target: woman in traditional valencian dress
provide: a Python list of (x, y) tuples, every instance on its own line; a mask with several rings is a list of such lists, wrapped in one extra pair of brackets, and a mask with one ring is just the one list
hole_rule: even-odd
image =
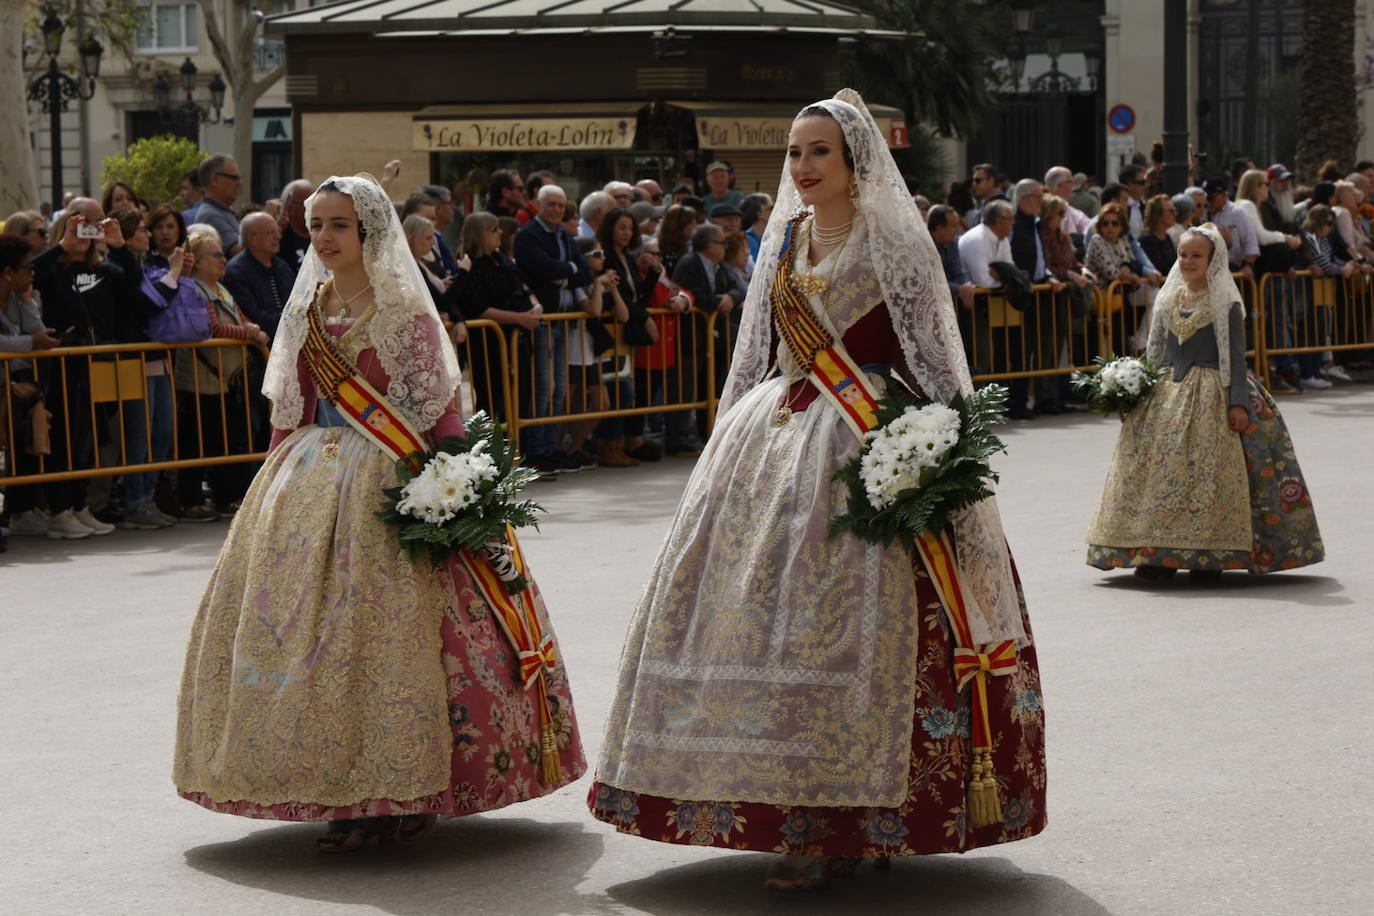
[[(419, 433), (421, 447), (464, 431), (453, 401), (459, 369), (389, 199), (370, 177), (330, 178), (306, 203), (312, 240), (274, 342), (264, 389), (272, 401), (273, 447), (234, 520), (193, 625), (180, 696), (174, 780), (181, 795), (212, 810), (258, 818), (331, 822), (317, 846), (327, 853), (355, 849), (373, 838), (415, 839), (441, 815), (465, 815), (543, 795), (577, 778), (585, 769), (564, 670), (551, 641), (545, 643), (543, 674), (529, 687), (481, 589), (462, 561), (409, 560), (392, 526), (378, 518), (384, 488), (397, 486), (396, 455), (383, 450), (388, 437)], [(551, 629), (537, 589), (524, 592), (550, 641)], [(339, 396), (342, 391), (364, 392), (367, 407), (348, 409)]]
[[(844, 348), (864, 383), (882, 391), (890, 368), (915, 390), (944, 401), (972, 390), (940, 259), (879, 130), (857, 93), (847, 91), (803, 110), (793, 125), (777, 204), (763, 240), (717, 425), (688, 486), (631, 624), (599, 769), (588, 800), (594, 815), (622, 832), (666, 842), (784, 853), (767, 882), (777, 890), (807, 890), (869, 858), (961, 851), (1029, 837), (1045, 827), (1044, 725), (1034, 647), (993, 500), (958, 514), (949, 530), (975, 643), (1004, 645), (1003, 663), (986, 677), (992, 751), (975, 766), (969, 688), (962, 689), (952, 669), (955, 639), (928, 567), (901, 546), (871, 545), (852, 535), (826, 536), (831, 519), (845, 508), (847, 489), (834, 472), (859, 452), (860, 436), (841, 416), (842, 401), (816, 387), (815, 363), (803, 365), (793, 351), (786, 303), (802, 304), (832, 353)], [(975, 787), (984, 804), (970, 806)]]
[(1165, 579), (1186, 568), (1193, 579), (1214, 580), (1226, 569), (1263, 573), (1320, 563), (1325, 555), (1310, 496), (1284, 422), (1270, 394), (1246, 372), (1243, 302), (1228, 267), (1225, 242), (1211, 224), (1183, 233), (1175, 265), (1153, 308), (1147, 355), (1169, 369), (1142, 403), (1125, 415), (1106, 485), (1088, 534), (1087, 563), (1103, 569), (1133, 568), (1140, 578)]

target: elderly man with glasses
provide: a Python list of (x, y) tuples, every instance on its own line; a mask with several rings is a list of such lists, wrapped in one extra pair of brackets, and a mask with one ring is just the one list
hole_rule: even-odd
[(235, 158), (226, 154), (212, 154), (202, 161), (198, 173), (204, 195), (196, 214), (197, 222), (210, 225), (218, 232), (226, 255), (231, 257), (242, 249), (239, 222), (232, 208), (238, 197), (242, 184), (242, 178)]

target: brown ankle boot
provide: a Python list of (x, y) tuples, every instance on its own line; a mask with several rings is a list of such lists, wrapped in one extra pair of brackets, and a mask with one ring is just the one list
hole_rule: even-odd
[(625, 454), (622, 449), (622, 440), (599, 440), (597, 450), (597, 463), (604, 467), (628, 467), (637, 466), (639, 462)]

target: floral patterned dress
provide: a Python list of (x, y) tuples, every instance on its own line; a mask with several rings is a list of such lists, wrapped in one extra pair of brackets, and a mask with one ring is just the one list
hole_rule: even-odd
[[(805, 855), (890, 856), (954, 852), (1031, 837), (1045, 827), (1044, 717), (1034, 646), (1020, 648), (1014, 674), (988, 679), (993, 760), (1002, 808), (1002, 821), (970, 829), (965, 802), (972, 759), (969, 690), (956, 690), (952, 669), (954, 642), (935, 587), (921, 563), (900, 547), (866, 545), (851, 536), (828, 538), (827, 524), (848, 494), (833, 472), (857, 452), (858, 441), (809, 382), (774, 378), (759, 385), (721, 417), (690, 482), (627, 637), (616, 703), (609, 718), (601, 765), (587, 800), (593, 816), (627, 834), (663, 842)], [(847, 260), (835, 266), (827, 311), (854, 360), (864, 366), (901, 360), (889, 314), (859, 246), (853, 243)], [(789, 421), (776, 424), (777, 406), (785, 402), (793, 412)], [(649, 783), (674, 787), (673, 792), (647, 789)]]
[[(1271, 395), (1244, 368), (1244, 332), (1236, 305), (1231, 319), (1231, 377), (1226, 384), (1219, 378), (1216, 335), (1206, 326), (1182, 344), (1170, 331), (1167, 354), (1175, 373), (1157, 384), (1145, 401), (1126, 415), (1100, 502), (1088, 534), (1087, 564), (1104, 570), (1147, 566), (1205, 571), (1242, 570), (1256, 574), (1296, 568), (1321, 562), (1325, 553), (1311, 498), (1284, 421)], [(1236, 435), (1225, 425), (1228, 406), (1245, 406), (1253, 422), (1245, 432)]]
[[(544, 795), (577, 779), (586, 770), (564, 667), (547, 672), (545, 683), (556, 721), (562, 777), (555, 785), (540, 783), (540, 722), (536, 695), (519, 685), (517, 660), (478, 590), (456, 560), (434, 569), (426, 559), (411, 562), (390, 526), (376, 518), (384, 487), (396, 485), (394, 461), (352, 429), (316, 391), (302, 367), (307, 416), (317, 418), (276, 442), (233, 522), (193, 625), (179, 700), (174, 779), (180, 795), (212, 810), (256, 818), (321, 821), (404, 814), (466, 815)], [(388, 382), (371, 347), (358, 352), (358, 365), (374, 387), (385, 392)], [(433, 440), (461, 433), (461, 420), (452, 408), (426, 435)], [(544, 633), (553, 634), (539, 589), (531, 586)], [(350, 325), (334, 321), (328, 331), (343, 338)]]

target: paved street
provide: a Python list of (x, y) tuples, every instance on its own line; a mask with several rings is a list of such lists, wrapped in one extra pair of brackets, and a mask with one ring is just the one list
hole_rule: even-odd
[[(1050, 826), (1034, 840), (973, 853), (895, 862), (891, 872), (862, 872), (806, 899), (783, 899), (760, 888), (769, 856), (656, 844), (616, 834), (586, 814), (586, 780), (553, 796), (491, 814), (446, 822), (420, 845), (325, 858), (311, 846), (320, 826), (261, 822), (210, 813), (175, 797), (169, 778), (175, 698), (189, 623), (226, 527), (190, 525), (74, 543), (15, 539), (0, 560), (0, 681), (5, 707), (0, 763), (5, 788), (0, 817), (8, 836), (0, 866), (0, 909), (7, 913), (194, 913), (585, 914), (921, 913), (926, 914), (1341, 914), (1374, 912), (1374, 772), (1371, 768), (1374, 612), (1374, 385), (1280, 399), (1316, 502), (1329, 559), (1305, 571), (1252, 578), (1230, 574), (1217, 586), (1144, 586), (1125, 574), (1103, 574), (1082, 564), (1082, 538), (1110, 457), (1117, 423), (1091, 415), (1050, 418), (1006, 428), (1000, 503), (1029, 602), (1042, 667), (1048, 722)], [(550, 511), (542, 530), (525, 540), (565, 651), (589, 757), (599, 749), (625, 625), (691, 465), (684, 459), (629, 470), (588, 472), (535, 490)]]

